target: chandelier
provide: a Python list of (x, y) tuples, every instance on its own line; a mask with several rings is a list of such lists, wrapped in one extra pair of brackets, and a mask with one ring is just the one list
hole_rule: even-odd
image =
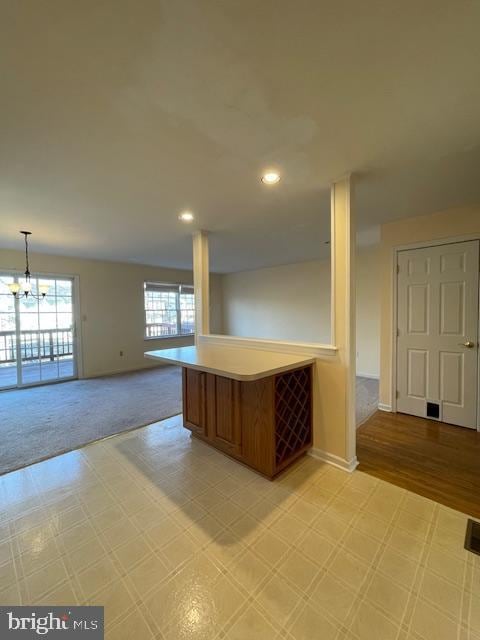
[(37, 299), (44, 299), (48, 291), (49, 287), (48, 285), (39, 285), (39, 295), (32, 293), (32, 289), (31, 276), (29, 268), (28, 238), (28, 236), (32, 233), (28, 231), (20, 231), (20, 233), (24, 235), (25, 247), (26, 269), (24, 273), (25, 277), (25, 282), (22, 284), (15, 282), (8, 285), (8, 287), (13, 296), (18, 299), (22, 297), (26, 297), (30, 296)]

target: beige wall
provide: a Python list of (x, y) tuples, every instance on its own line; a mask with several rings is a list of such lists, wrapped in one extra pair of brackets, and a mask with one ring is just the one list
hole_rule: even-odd
[[(330, 344), (331, 305), (330, 301), (331, 277), (330, 260), (300, 263), (225, 275), (221, 276), (221, 287), (212, 292), (211, 306), (216, 312), (215, 320), (212, 324), (212, 333), (222, 333), (235, 336), (313, 342)], [(379, 284), (379, 248), (360, 250), (357, 255), (356, 268), (357, 303), (357, 368), (359, 373), (375, 377), (379, 376), (380, 289)], [(223, 313), (218, 311), (223, 306)]]
[(210, 295), (209, 299), (210, 311), (210, 332), (216, 334), (223, 334), (223, 291), (222, 282), (223, 276), (219, 274), (215, 274), (209, 273), (209, 283)]
[(373, 377), (379, 377), (380, 371), (380, 308), (381, 294), (380, 285), (381, 281), (380, 270), (380, 247), (376, 247), (357, 251), (356, 260), (356, 341), (357, 360), (356, 364), (357, 374)]
[[(154, 364), (143, 357), (144, 351), (181, 345), (192, 344), (192, 338), (144, 340), (143, 281), (148, 280), (179, 283), (192, 283), (192, 272), (137, 265), (80, 259), (39, 254), (31, 254), (32, 271), (39, 273), (74, 275), (79, 276), (83, 375), (88, 377), (143, 368)], [(0, 249), (0, 269), (12, 269), (24, 272), (24, 252)], [(122, 349), (123, 357), (118, 354)]]
[(330, 314), (330, 261), (317, 261), (292, 264), (237, 273), (227, 274), (221, 277), (223, 300), (223, 333), (236, 336), (310, 342), (331, 343), (330, 332), (331, 319)]
[(446, 239), (453, 239), (472, 235), (480, 238), (480, 205), (475, 207), (453, 209), (429, 215), (401, 220), (383, 225), (381, 231), (381, 250), (380, 254), (381, 278), (381, 321), (380, 402), (386, 409), (392, 406), (392, 350), (393, 268), (394, 248), (404, 245)]

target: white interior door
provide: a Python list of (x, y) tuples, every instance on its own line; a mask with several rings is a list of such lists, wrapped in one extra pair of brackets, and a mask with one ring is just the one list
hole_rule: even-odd
[(409, 414), (436, 419), (463, 427), (476, 428), (478, 343), (479, 240), (398, 252), (397, 299), (397, 410)]

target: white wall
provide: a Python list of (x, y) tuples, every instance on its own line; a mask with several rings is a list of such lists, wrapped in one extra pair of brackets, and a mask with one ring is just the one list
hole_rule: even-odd
[(220, 334), (224, 333), (223, 328), (224, 321), (223, 320), (223, 288), (222, 283), (223, 275), (210, 273), (209, 275), (210, 285), (209, 299), (210, 309), (210, 332), (216, 334)]
[(222, 275), (223, 311), (223, 333), (236, 336), (312, 342), (330, 343), (330, 261), (299, 263), (251, 271)]
[[(293, 264), (221, 276), (221, 287), (212, 292), (211, 307), (215, 309), (216, 320), (211, 332), (237, 336), (311, 342), (330, 343), (330, 260)], [(357, 371), (361, 374), (378, 377), (379, 371), (380, 293), (379, 250), (375, 248), (358, 251), (357, 256), (356, 271), (357, 293)], [(217, 320), (221, 314), (221, 323)], [(219, 306), (223, 310), (220, 315)]]
[[(145, 280), (177, 283), (192, 283), (193, 277), (190, 271), (176, 270), (138, 265), (81, 259), (40, 254), (31, 254), (31, 272), (79, 276), (80, 296), (83, 375), (89, 377), (153, 366), (155, 362), (144, 359), (144, 351), (182, 345), (193, 344), (193, 338), (144, 340), (144, 327), (143, 284)], [(0, 269), (24, 271), (24, 252), (0, 249)]]
[(364, 375), (378, 378), (380, 373), (380, 316), (381, 294), (380, 249), (378, 247), (365, 250), (357, 251), (356, 268), (356, 327), (357, 375)]

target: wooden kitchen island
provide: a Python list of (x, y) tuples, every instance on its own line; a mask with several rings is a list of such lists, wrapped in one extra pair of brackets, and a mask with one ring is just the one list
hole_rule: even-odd
[(145, 352), (146, 357), (183, 367), (183, 415), (184, 427), (190, 430), (192, 434), (269, 478), (273, 478), (312, 446), (312, 365), (315, 359), (302, 356), (235, 347), (202, 345), (197, 347), (186, 347)]

